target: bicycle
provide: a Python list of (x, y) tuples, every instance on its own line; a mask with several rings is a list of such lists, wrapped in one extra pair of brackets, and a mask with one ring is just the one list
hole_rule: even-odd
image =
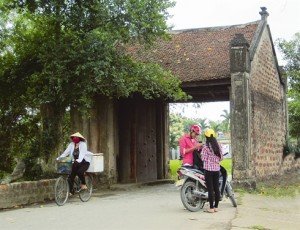
[[(70, 173), (72, 165), (72, 162), (58, 162), (58, 168), (57, 173), (62, 175), (56, 180), (55, 187), (55, 201), (58, 206), (62, 206), (67, 202), (69, 195), (69, 188), (68, 177)], [(74, 183), (74, 187), (75, 194), (79, 194), (79, 197), (82, 202), (86, 202), (90, 199), (92, 192), (93, 188), (92, 177), (90, 173), (85, 172), (85, 178), (87, 189), (81, 189), (80, 186), (81, 182), (77, 175), (75, 178)]]

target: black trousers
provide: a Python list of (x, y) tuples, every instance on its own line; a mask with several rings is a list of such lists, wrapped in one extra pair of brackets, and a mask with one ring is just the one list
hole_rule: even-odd
[(206, 184), (208, 191), (208, 195), (210, 207), (211, 209), (216, 208), (218, 208), (218, 204), (220, 199), (219, 182), (219, 171), (205, 171), (205, 176)]
[(221, 196), (225, 195), (224, 194), (225, 187), (227, 178), (227, 173), (226, 169), (222, 166), (220, 166), (220, 171), (222, 175), (223, 179), (223, 181), (221, 191)]
[(79, 163), (76, 161), (73, 163), (71, 173), (69, 176), (69, 179), (68, 179), (70, 191), (72, 194), (73, 190), (74, 180), (76, 176), (76, 174), (79, 178), (82, 184), (84, 185), (86, 184), (84, 174), (87, 170), (89, 167), (90, 163), (86, 161), (83, 158), (82, 162)]

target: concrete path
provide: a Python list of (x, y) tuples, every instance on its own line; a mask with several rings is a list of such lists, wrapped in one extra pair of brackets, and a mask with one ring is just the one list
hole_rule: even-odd
[[(212, 214), (201, 211), (193, 213), (185, 210), (180, 200), (179, 192), (172, 183), (162, 185), (137, 187), (128, 185), (122, 186), (117, 186), (118, 190), (114, 191), (95, 191), (90, 201), (83, 203), (76, 197), (72, 198), (65, 206), (59, 207), (53, 202), (46, 204), (37, 204), (18, 209), (5, 210), (0, 212), (0, 229), (7, 230), (77, 230), (93, 229), (116, 230), (136, 230), (165, 230), (222, 229), (231, 229), (235, 230), (242, 229), (255, 229), (259, 230), (268, 229), (293, 229), (300, 229), (300, 194), (295, 198), (274, 198), (263, 196), (247, 194), (238, 199), (238, 208), (233, 207), (228, 199), (224, 199), (220, 204), (220, 212)], [(122, 192), (120, 189), (126, 189)]]
[(173, 184), (164, 184), (166, 185), (147, 186), (140, 188), (127, 191), (101, 192), (94, 193), (92, 199), (86, 203), (82, 203), (77, 197), (70, 200), (65, 206), (59, 207), (54, 203), (40, 205), (30, 206), (20, 209), (15, 209), (0, 212), (0, 229), (11, 230), (66, 230), (70, 229), (75, 230), (95, 229), (114, 230), (120, 229), (157, 230), (205, 229), (229, 229), (231, 222), (236, 214), (236, 208), (232, 207), (229, 200), (222, 201), (220, 205), (220, 212), (213, 214), (206, 213), (202, 211), (196, 212), (190, 212), (185, 210), (180, 200), (179, 190), (177, 190)]
[(245, 194), (242, 198), (242, 201), (237, 210), (237, 214), (236, 218), (232, 222), (232, 230), (245, 229), (257, 229), (288, 230), (293, 230), (300, 229), (300, 194), (296, 197), (292, 198), (288, 197), (280, 198), (269, 197), (258, 195)]

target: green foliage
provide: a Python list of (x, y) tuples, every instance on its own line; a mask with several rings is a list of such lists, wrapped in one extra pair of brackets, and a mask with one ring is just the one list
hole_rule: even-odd
[(187, 97), (180, 88), (180, 81), (176, 78), (156, 65), (139, 63), (133, 61), (124, 51), (123, 45), (129, 42), (151, 43), (159, 36), (166, 36), (166, 27), (167, 8), (172, 5), (168, 0), (154, 1), (149, 0), (139, 1), (130, 0), (126, 1), (111, 0), (95, 1), (52, 1), (30, 1), (35, 3), (12, 1), (19, 4), (11, 5), (7, 4), (6, 12), (10, 14), (13, 9), (19, 13), (10, 20), (12, 24), (11, 36), (7, 40), (6, 55), (21, 55), (21, 62), (26, 59), (31, 67), (28, 80), (31, 85), (32, 100), (39, 104), (47, 102), (55, 102), (59, 105), (65, 106), (74, 105), (87, 106), (91, 104), (91, 95), (102, 94), (111, 97), (127, 97), (133, 93), (138, 92), (147, 98), (165, 97), (177, 100)]
[(287, 141), (283, 148), (283, 159), (290, 154), (294, 153), (295, 154), (294, 158), (297, 159), (300, 157), (300, 144), (298, 143), (291, 143), (291, 141)]
[[(34, 166), (38, 157), (49, 158), (53, 150), (52, 146), (63, 139), (60, 126), (65, 127), (64, 114), (70, 106), (79, 107), (83, 110), (88, 110), (92, 104), (92, 99), (94, 95), (100, 94), (116, 98), (127, 97), (135, 93), (139, 93), (148, 99), (153, 98), (160, 98), (176, 100), (183, 99), (187, 97), (180, 87), (180, 81), (169, 72), (154, 64), (146, 64), (135, 61), (126, 54), (125, 47), (133, 43), (148, 45), (159, 37), (166, 38), (167, 32), (166, 20), (168, 16), (167, 9), (174, 4), (168, 0), (103, 0), (99, 1), (93, 0), (88, 1), (32, 0), (28, 1), (14, 0), (1, 0), (0, 5), (0, 126), (0, 146), (1, 158), (5, 160), (0, 163), (1, 168), (10, 171), (13, 165), (13, 158), (19, 154), (27, 158), (35, 158), (26, 163)], [(43, 112), (40, 107), (47, 104), (50, 108)]]
[(298, 142), (300, 139), (300, 82), (300, 33), (296, 33), (293, 39), (289, 41), (284, 40), (280, 40), (278, 44), (281, 51), (282, 51), (285, 62), (286, 60), (286, 65), (284, 66), (285, 74), (288, 78), (288, 83), (289, 89), (288, 93), (289, 99), (288, 103), (289, 113), (289, 121), (290, 135), (293, 137), (298, 138)]
[(170, 118), (169, 123), (170, 121), (169, 128), (169, 138), (170, 148), (172, 148), (176, 149), (178, 146), (179, 145), (178, 142), (180, 138), (183, 134), (184, 126), (182, 122), (182, 118), (180, 115), (174, 114), (170, 114)]
[(259, 194), (262, 195), (275, 197), (279, 198), (280, 197), (286, 197), (284, 196), (294, 197), (299, 194), (300, 190), (300, 179), (297, 171), (295, 172), (286, 173), (279, 177), (269, 179), (265, 181), (258, 182), (257, 184), (257, 188), (254, 192)]
[[(179, 142), (180, 137), (186, 133), (189, 133), (190, 127), (191, 125), (196, 124), (200, 125), (202, 129), (207, 127), (206, 123), (206, 119), (194, 119), (183, 117), (182, 115), (178, 114), (171, 113), (170, 115), (169, 126), (169, 140), (170, 148), (177, 148), (179, 145), (178, 140)], [(204, 136), (200, 136), (199, 140), (204, 138), (202, 137)]]
[(220, 164), (226, 169), (228, 175), (231, 175), (232, 171), (232, 159), (230, 158), (226, 158), (222, 160)]
[(172, 179), (177, 180), (177, 170), (181, 167), (182, 163), (182, 161), (180, 160), (170, 160), (169, 163), (170, 175)]
[[(229, 126), (230, 120), (230, 115), (226, 109), (223, 116), (227, 116), (226, 117), (223, 121), (209, 121), (206, 119), (200, 119), (202, 118), (195, 119), (183, 117), (180, 113), (170, 113), (169, 130), (169, 137), (170, 148), (177, 148), (178, 146), (178, 141), (183, 134), (185, 133), (189, 133), (190, 126), (193, 124), (197, 124), (201, 126), (202, 130), (202, 131), (206, 129), (207, 128), (211, 128), (218, 132), (220, 131), (226, 133), (230, 132), (230, 124)], [(205, 139), (203, 132), (201, 133), (203, 134), (198, 139), (204, 141)]]
[(229, 113), (226, 109), (222, 111), (225, 113), (220, 116), (224, 118), (224, 120), (222, 122), (221, 127), (221, 131), (225, 132), (223, 133), (228, 133), (230, 130), (230, 111)]

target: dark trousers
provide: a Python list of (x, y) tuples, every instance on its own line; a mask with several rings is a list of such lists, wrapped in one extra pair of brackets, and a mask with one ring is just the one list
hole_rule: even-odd
[(211, 209), (216, 208), (218, 208), (218, 204), (220, 199), (219, 182), (219, 171), (205, 171), (205, 176), (206, 184), (208, 191), (208, 195), (210, 207)]
[(226, 169), (222, 166), (220, 166), (220, 171), (222, 175), (223, 179), (223, 181), (221, 191), (221, 196), (225, 195), (224, 194), (225, 187), (227, 178), (227, 173)]
[(83, 159), (81, 163), (79, 163), (76, 161), (73, 163), (71, 173), (68, 180), (69, 184), (70, 192), (73, 192), (74, 178), (75, 180), (76, 175), (78, 176), (82, 184), (84, 185), (86, 184), (85, 181), (84, 173), (86, 172), (89, 167), (90, 163), (86, 161)]

